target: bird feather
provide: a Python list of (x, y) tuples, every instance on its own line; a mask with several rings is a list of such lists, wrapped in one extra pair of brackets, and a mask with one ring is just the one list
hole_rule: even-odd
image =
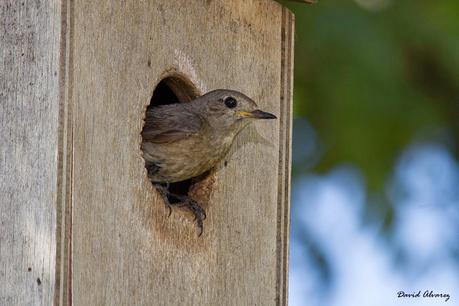
[(171, 143), (191, 136), (199, 132), (202, 126), (202, 121), (199, 115), (193, 112), (183, 110), (186, 108), (185, 102), (176, 104), (164, 105), (153, 107), (147, 111), (144, 128), (142, 134), (144, 141), (155, 143)]

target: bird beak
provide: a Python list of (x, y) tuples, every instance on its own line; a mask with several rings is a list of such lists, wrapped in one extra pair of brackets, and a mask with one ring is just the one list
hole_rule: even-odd
[(270, 113), (259, 110), (255, 110), (251, 112), (245, 112), (243, 111), (239, 112), (239, 115), (244, 118), (264, 119), (276, 119), (278, 118), (274, 115)]

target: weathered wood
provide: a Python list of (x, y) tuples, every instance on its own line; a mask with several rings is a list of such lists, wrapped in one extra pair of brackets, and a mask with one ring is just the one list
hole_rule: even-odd
[(278, 181), (279, 185), (278, 206), (278, 214), (277, 218), (278, 224), (278, 255), (277, 253), (278, 262), (277, 291), (279, 295), (279, 304), (283, 305), (287, 305), (288, 289), (288, 266), (290, 207), (291, 167), (291, 158), (293, 105), (292, 101), (293, 95), (293, 63), (294, 41), (294, 16), (288, 9), (284, 8), (282, 14), (282, 32), (281, 37), (282, 45), (281, 68), (281, 92), (280, 96), (281, 102), (281, 112), (279, 132), (279, 174)]
[(288, 1), (297, 2), (309, 4), (314, 4), (318, 1), (314, 0), (290, 0)]
[[(293, 14), (275, 2), (263, 0), (207, 1), (65, 1), (9, 1), (0, 2), (0, 132), (2, 136), (0, 151), (0, 305), (286, 305), (287, 279), (292, 75)], [(184, 100), (216, 88), (237, 89), (255, 99), (262, 109), (278, 114), (278, 121), (258, 122), (241, 132), (226, 162), (191, 191), (201, 201), (207, 209), (204, 233), (199, 239), (191, 215), (175, 209), (171, 217), (147, 177), (140, 148), (143, 117), (154, 88), (163, 77), (176, 76), (168, 85), (175, 91), (188, 82), (196, 87), (176, 94)]]
[(0, 4), (0, 197), (0, 305), (51, 305), (54, 299), (57, 256), (56, 242), (59, 236), (57, 222), (60, 189), (59, 148), (61, 141), (59, 114), (62, 110), (60, 91), (61, 23), (61, 6), (51, 1), (30, 1), (2, 0)]
[[(288, 152), (278, 153), (289, 148), (291, 91), (291, 53), (282, 50), (291, 46), (291, 15), (275, 2), (262, 0), (212, 1), (77, 1), (74, 8), (73, 65), (74, 142), (72, 300), (77, 305), (262, 305), (285, 304), (288, 221)], [(218, 168), (208, 203), (204, 234), (198, 239), (193, 221), (187, 214), (177, 210), (168, 219), (167, 210), (148, 180), (140, 148), (142, 119), (155, 85), (167, 74), (177, 71), (190, 79), (202, 93), (217, 88), (229, 88), (241, 91), (254, 98), (263, 109), (279, 115), (280, 120), (272, 122), (257, 122), (239, 135), (226, 165)]]

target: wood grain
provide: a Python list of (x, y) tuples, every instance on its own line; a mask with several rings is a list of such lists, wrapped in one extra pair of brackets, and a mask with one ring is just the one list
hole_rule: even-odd
[[(284, 50), (291, 47), (291, 15), (275, 2), (262, 0), (242, 1), (163, 1), (80, 1), (75, 3), (74, 14), (72, 103), (74, 107), (74, 145), (72, 252), (72, 301), (77, 305), (285, 305), (288, 221), (288, 192), (290, 132), (291, 82), (291, 53)], [(168, 219), (167, 210), (148, 180), (140, 148), (142, 119), (155, 85), (165, 76), (175, 72), (187, 76), (201, 93), (217, 88), (231, 88), (245, 93), (257, 101), (261, 108), (279, 115), (281, 120), (255, 123), (239, 135), (225, 166), (221, 165), (212, 178), (214, 182), (208, 203), (204, 234), (198, 239), (192, 217), (176, 209)]]
[(281, 67), (281, 91), (280, 95), (281, 103), (281, 111), (284, 115), (280, 117), (279, 140), (279, 162), (278, 193), (278, 215), (277, 219), (278, 229), (277, 234), (278, 240), (277, 257), (278, 261), (277, 272), (277, 291), (280, 305), (287, 305), (288, 289), (288, 266), (290, 211), (291, 166), (292, 127), (293, 109), (293, 75), (294, 33), (294, 27), (295, 23), (294, 16), (288, 9), (283, 8), (282, 15), (282, 31), (281, 38), (282, 42)]
[(21, 1), (5, 0), (0, 2), (0, 131), (1, 139), (0, 154), (0, 305), (52, 305), (54, 296), (58, 229), (57, 224), (59, 184), (58, 153), (59, 135), (60, 94), (61, 6), (51, 1)]
[(292, 2), (297, 2), (309, 4), (313, 4), (317, 3), (317, 0), (288, 0)]
[[(259, 0), (214, 1), (210, 0), (174, 1), (21, 1), (0, 1), (0, 134), (2, 138), (0, 149), (0, 281), (0, 305), (287, 305), (287, 280), (292, 81), (293, 14), (273, 1)], [(226, 161), (192, 191), (205, 206), (208, 215), (203, 236), (198, 238), (192, 216), (177, 209), (168, 219), (167, 210), (147, 178), (140, 147), (143, 118), (154, 88), (164, 77), (173, 75), (183, 79), (196, 87), (179, 94), (185, 99), (220, 87), (240, 90), (256, 100), (260, 108), (278, 115), (279, 120), (255, 123), (239, 135)]]

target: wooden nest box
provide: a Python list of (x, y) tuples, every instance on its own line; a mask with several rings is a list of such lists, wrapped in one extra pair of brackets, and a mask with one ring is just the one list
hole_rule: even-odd
[[(2, 136), (0, 151), (1, 236), (0, 241), (1, 266), (0, 305), (287, 305), (287, 286), (292, 98), (293, 33), (294, 15), (272, 0), (108, 1), (19, 1), (7, 0), (0, 4), (1, 28), (0, 132)], [(278, 120), (252, 124), (238, 136), (225, 162), (189, 186), (187, 192), (200, 199), (207, 211), (203, 235), (199, 238), (191, 214), (175, 208), (170, 216), (160, 196), (148, 179), (140, 145), (145, 112), (150, 103), (159, 103), (166, 97), (185, 103), (197, 96), (217, 88), (235, 89), (251, 97), (261, 108), (277, 115)]]

